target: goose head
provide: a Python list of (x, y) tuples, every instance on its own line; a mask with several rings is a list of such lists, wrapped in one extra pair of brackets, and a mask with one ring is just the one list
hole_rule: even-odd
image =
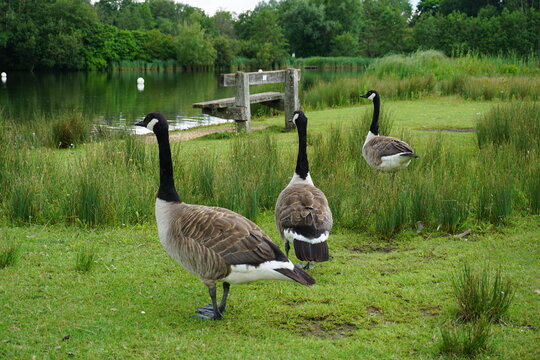
[(306, 127), (307, 125), (307, 118), (304, 113), (303, 111), (299, 110), (295, 111), (294, 110), (293, 116), (289, 121), (289, 122), (293, 122), (297, 127)]
[(370, 90), (365, 94), (359, 96), (365, 98), (366, 98), (372, 101), (376, 98), (380, 97), (379, 96), (379, 94), (374, 90)]
[(156, 112), (151, 112), (141, 121), (134, 124), (138, 126), (144, 127), (152, 131), (156, 134), (160, 133), (160, 132), (168, 130), (168, 123), (166, 119), (163, 114)]

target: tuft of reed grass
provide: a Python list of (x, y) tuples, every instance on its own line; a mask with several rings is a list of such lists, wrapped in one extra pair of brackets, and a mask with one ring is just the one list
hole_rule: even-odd
[(145, 168), (147, 164), (147, 154), (146, 147), (142, 140), (140, 136), (136, 136), (132, 134), (125, 138), (124, 144), (125, 144), (124, 158), (127, 165), (136, 169), (141, 170)]
[(80, 113), (74, 113), (76, 112), (61, 116), (60, 116), (57, 121), (53, 123), (51, 127), (52, 131), (51, 139), (52, 143), (52, 146), (60, 148), (66, 148), (73, 147), (85, 141), (89, 136), (91, 127), (91, 123)]
[(90, 247), (84, 247), (78, 251), (76, 255), (75, 262), (74, 270), (83, 273), (89, 272), (94, 265), (97, 259), (97, 254), (94, 248)]
[(529, 201), (529, 205), (531, 210), (534, 214), (540, 214), (540, 176), (537, 175), (540, 173), (540, 156), (537, 156), (535, 160), (537, 166), (530, 169), (527, 175), (526, 184), (526, 191), (528, 194)]
[(6, 268), (6, 267), (15, 265), (17, 261), (18, 257), (19, 246), (15, 244), (8, 244), (6, 243), (0, 246), (0, 269)]
[(194, 184), (192, 191), (195, 195), (199, 195), (203, 201), (209, 202), (213, 200), (214, 196), (214, 188), (216, 181), (216, 154), (200, 154), (194, 164), (192, 173), (191, 174), (191, 183)]
[(11, 189), (10, 212), (11, 220), (17, 222), (31, 222), (35, 218), (36, 212), (36, 205), (34, 199), (34, 192), (30, 181), (23, 181), (20, 179), (21, 181), (14, 184)]
[(494, 107), (476, 123), (476, 132), (478, 145), (481, 149), (490, 144), (497, 146), (511, 144), (518, 150), (525, 153), (532, 151), (540, 151), (540, 119), (540, 104), (533, 102), (512, 102), (514, 103), (499, 105)]
[(289, 59), (290, 65), (296, 67), (309, 67), (327, 70), (338, 70), (345, 69), (358, 70), (362, 70), (368, 67), (372, 60), (371, 58), (357, 57), (310, 57), (308, 58), (293, 58)]
[(489, 321), (482, 319), (481, 320), (465, 325), (449, 321), (440, 327), (441, 341), (439, 348), (440, 353), (457, 357), (473, 358), (485, 352), (489, 349), (491, 338), (491, 325)]
[(481, 220), (487, 220), (493, 223), (497, 223), (510, 215), (512, 211), (512, 206), (514, 190), (514, 182), (512, 177), (507, 176), (506, 178), (497, 177), (495, 178), (482, 178), (483, 182), (481, 185), (478, 200), (477, 218)]
[(102, 218), (105, 214), (103, 200), (100, 187), (99, 180), (87, 173), (82, 176), (79, 180), (79, 186), (76, 193), (74, 206), (76, 219), (80, 220), (84, 224), (91, 226), (106, 223), (106, 219)]
[(459, 307), (457, 315), (459, 320), (463, 322), (479, 321), (484, 320), (494, 323), (500, 322), (512, 303), (515, 291), (513, 285), (510, 280), (503, 277), (500, 269), (492, 273), (489, 268), (484, 268), (480, 271), (473, 271), (468, 264), (464, 264), (462, 270), (453, 280), (453, 292)]

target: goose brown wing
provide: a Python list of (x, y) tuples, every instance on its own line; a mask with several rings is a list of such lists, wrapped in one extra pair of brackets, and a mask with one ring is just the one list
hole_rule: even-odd
[(283, 190), (279, 197), (276, 207), (276, 221), (281, 233), (285, 229), (295, 229), (308, 236), (318, 236), (324, 232), (330, 231), (332, 226), (332, 215), (325, 195), (318, 189), (312, 186), (306, 185), (292, 185)]
[(257, 265), (264, 262), (274, 260), (287, 261), (286, 257), (279, 249), (257, 225), (240, 215), (230, 210), (221, 208), (192, 205), (190, 211), (186, 213), (187, 218), (182, 219), (182, 235), (189, 237), (198, 243), (217, 253), (225, 262), (231, 265), (242, 264)]
[(394, 155), (399, 153), (408, 152), (413, 153), (414, 151), (408, 144), (400, 140), (395, 138), (382, 136), (378, 136), (371, 140), (373, 149), (379, 153), (381, 157)]

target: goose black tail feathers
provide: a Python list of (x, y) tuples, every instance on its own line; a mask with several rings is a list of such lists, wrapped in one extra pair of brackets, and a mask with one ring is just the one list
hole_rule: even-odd
[(329, 260), (329, 254), (327, 242), (325, 241), (318, 243), (309, 243), (304, 241), (296, 240), (296, 238), (293, 242), (296, 257), (301, 261), (314, 262), (323, 262)]
[(280, 273), (301, 284), (308, 286), (315, 284), (315, 279), (312, 278), (309, 274), (302, 270), (295, 267), (293, 270), (287, 269), (276, 269), (274, 270)]
[(402, 156), (414, 158), (419, 158), (420, 156), (413, 153), (403, 153), (399, 155)]

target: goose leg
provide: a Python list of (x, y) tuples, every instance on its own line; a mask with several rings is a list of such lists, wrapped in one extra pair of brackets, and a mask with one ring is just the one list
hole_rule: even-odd
[[(226, 308), (226, 302), (230, 287), (230, 284), (224, 281), (223, 286), (223, 293), (221, 301), (218, 307), (218, 309), (220, 313), (224, 313)], [(200, 313), (204, 313), (213, 312), (213, 304), (208, 304), (208, 305), (197, 308), (197, 309)]]
[(212, 302), (212, 308), (211, 310), (204, 307), (199, 308), (200, 314), (196, 315), (193, 316), (193, 317), (205, 319), (217, 320), (221, 320), (222, 318), (221, 312), (220, 312), (217, 304), (216, 295), (216, 287), (214, 286), (210, 288), (209, 289), (209, 294), (211, 298)]

